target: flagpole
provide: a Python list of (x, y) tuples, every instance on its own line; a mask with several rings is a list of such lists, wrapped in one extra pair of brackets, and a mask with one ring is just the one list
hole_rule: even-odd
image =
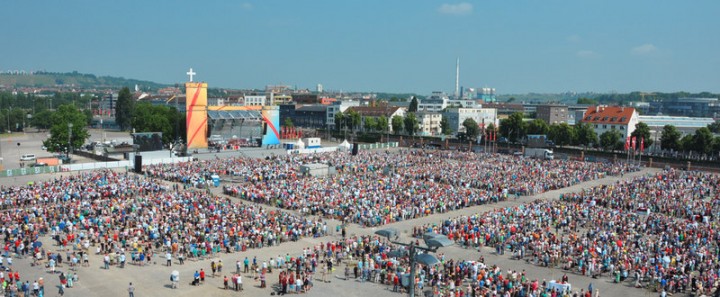
[(629, 144), (630, 140), (629, 136), (627, 137), (626, 138), (625, 148), (626, 150), (626, 164), (629, 164), (630, 154), (630, 146)]

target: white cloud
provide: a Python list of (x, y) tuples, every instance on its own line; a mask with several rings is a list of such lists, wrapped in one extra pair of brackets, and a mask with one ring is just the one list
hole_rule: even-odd
[(241, 8), (247, 10), (251, 10), (253, 8), (253, 4), (248, 2), (245, 2), (241, 4)]
[(597, 57), (598, 54), (595, 52), (591, 50), (581, 50), (577, 52), (576, 51), (576, 56), (583, 58), (592, 58)]
[(438, 12), (439, 12), (443, 14), (454, 15), (467, 15), (472, 13), (473, 9), (473, 5), (469, 3), (465, 2), (461, 2), (463, 3), (453, 4), (446, 4), (448, 3), (443, 4), (438, 8)]
[(644, 55), (656, 52), (659, 49), (652, 44), (647, 43), (649, 44), (645, 44), (638, 46), (634, 47), (631, 49), (631, 53), (638, 55)]

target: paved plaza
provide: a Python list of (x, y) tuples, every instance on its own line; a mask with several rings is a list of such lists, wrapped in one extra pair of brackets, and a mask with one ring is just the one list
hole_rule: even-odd
[[(277, 283), (278, 271), (268, 275), (268, 288), (259, 289), (259, 282), (254, 280), (248, 275), (243, 275), (245, 291), (237, 292), (223, 289), (223, 277), (208, 277), (204, 285), (191, 286), (190, 282), (195, 271), (202, 269), (210, 272), (210, 262), (221, 260), (224, 264), (223, 275), (231, 276), (234, 271), (236, 260), (256, 257), (261, 261), (287, 254), (296, 255), (302, 252), (303, 248), (315, 246), (323, 242), (340, 239), (339, 234), (334, 234), (335, 226), (341, 224), (337, 221), (327, 219), (329, 230), (334, 230), (330, 236), (315, 238), (304, 237), (295, 242), (286, 242), (275, 246), (258, 249), (249, 249), (245, 252), (227, 254), (221, 253), (217, 258), (198, 261), (186, 261), (184, 265), (179, 265), (176, 258), (172, 267), (166, 267), (164, 256), (156, 254), (149, 266), (126, 265), (123, 269), (113, 266), (108, 270), (102, 269), (102, 256), (91, 254), (89, 267), (76, 268), (79, 280), (72, 288), (64, 289), (67, 296), (128, 296), (127, 287), (130, 282), (134, 283), (136, 296), (270, 296), (272, 285)], [(548, 269), (521, 261), (510, 259), (510, 255), (495, 255), (493, 249), (487, 247), (480, 250), (452, 246), (440, 250), (447, 258), (475, 260), (482, 254), (485, 258), (485, 263), (489, 265), (497, 265), (504, 270), (525, 270), (529, 279), (550, 280), (559, 279), (564, 273), (568, 274), (574, 289), (587, 288), (590, 283), (600, 290), (601, 296), (641, 296), (656, 295), (647, 290), (631, 288), (630, 283), (618, 284), (611, 284), (611, 278), (606, 276), (596, 279), (557, 269)], [(439, 223), (448, 218), (471, 214), (524, 203), (537, 199), (558, 199), (562, 193), (575, 192), (583, 188), (604, 184), (611, 184), (621, 177), (605, 177), (558, 190), (546, 192), (539, 195), (466, 208), (456, 211), (432, 215), (412, 220), (407, 220), (389, 224), (380, 228), (393, 227), (400, 231), (400, 241), (408, 242), (413, 226), (430, 223)], [(335, 278), (345, 269), (342, 265), (333, 272), (330, 283), (314, 282), (314, 288), (304, 295), (310, 296), (401, 296), (401, 294), (391, 292), (387, 286)], [(30, 267), (30, 259), (16, 259), (14, 264), (22, 273), (20, 279), (32, 281), (41, 277), (45, 279), (46, 296), (57, 296), (58, 274), (52, 275), (42, 266)], [(5, 186), (24, 184), (28, 182), (57, 177), (52, 175), (37, 175), (0, 179), (0, 184)], [(262, 157), (272, 154), (280, 154), (284, 151), (253, 148), (244, 150), (240, 154), (253, 157)], [(378, 228), (364, 228), (350, 223), (348, 227), (348, 236), (373, 234)], [(178, 289), (171, 289), (169, 278), (173, 270), (180, 271), (180, 284)], [(652, 169), (645, 169), (639, 172), (628, 174), (621, 178), (626, 179), (656, 171)], [(44, 247), (49, 251), (58, 250), (49, 238), (44, 238)], [(212, 154), (208, 153), (203, 158), (223, 157), (231, 153)], [(211, 188), (216, 194), (221, 195), (221, 188)], [(69, 272), (68, 266), (64, 264), (59, 270)], [(69, 175), (74, 173), (61, 173), (57, 175)], [(266, 204), (261, 207), (269, 208)]]

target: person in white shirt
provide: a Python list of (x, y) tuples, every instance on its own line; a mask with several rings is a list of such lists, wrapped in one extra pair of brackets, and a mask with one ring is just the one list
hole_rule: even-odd
[(296, 293), (300, 293), (302, 290), (303, 282), (301, 278), (297, 278), (295, 282), (296, 284)]
[(242, 282), (242, 275), (240, 274), (238, 274), (237, 281), (238, 286), (239, 290), (243, 291)]
[(169, 252), (167, 252), (166, 255), (166, 266), (171, 266), (172, 262), (172, 254)]

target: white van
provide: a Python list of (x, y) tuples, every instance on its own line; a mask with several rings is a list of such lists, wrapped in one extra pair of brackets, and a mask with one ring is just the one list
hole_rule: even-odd
[(34, 154), (25, 154), (21, 156), (20, 161), (32, 161), (36, 160), (36, 155)]

